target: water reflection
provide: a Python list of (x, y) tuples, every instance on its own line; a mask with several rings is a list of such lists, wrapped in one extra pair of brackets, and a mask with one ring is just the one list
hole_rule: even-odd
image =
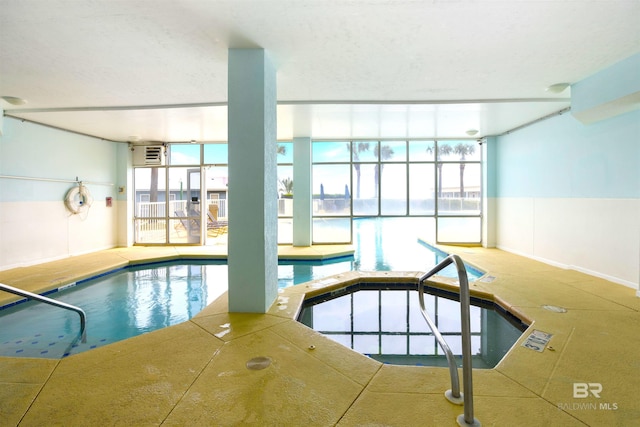
[(0, 355), (12, 356), (49, 357), (57, 358), (77, 353), (182, 322), (191, 318), (228, 289), (227, 267), (225, 263), (194, 262), (187, 264), (172, 263), (161, 265), (135, 267), (99, 278), (54, 294), (56, 299), (74, 305), (82, 307), (87, 315), (86, 343), (77, 342), (79, 326), (77, 314), (57, 308), (32, 302), (21, 304), (5, 310), (0, 318)]
[[(301, 323), (354, 350), (384, 363), (411, 365), (446, 366), (446, 357), (422, 316), (419, 306), (417, 290), (396, 290), (367, 289), (344, 294), (338, 297), (323, 300), (319, 298), (305, 305), (298, 319)], [(472, 364), (474, 368), (494, 368), (523, 332), (494, 310), (471, 305), (470, 313)], [(460, 356), (462, 352), (460, 306), (458, 302), (439, 296), (425, 295), (425, 307), (454, 354)], [(461, 357), (456, 359), (461, 366)]]
[[(433, 218), (406, 218), (370, 218), (354, 219), (354, 248), (355, 270), (364, 271), (427, 271), (445, 258), (447, 254), (426, 245), (420, 240), (424, 237), (424, 230), (428, 230)], [(455, 269), (450, 266), (444, 271), (446, 275), (455, 275)]]

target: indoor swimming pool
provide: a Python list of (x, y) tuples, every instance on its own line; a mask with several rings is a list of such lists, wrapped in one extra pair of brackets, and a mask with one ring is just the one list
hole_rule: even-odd
[[(133, 266), (80, 282), (47, 296), (81, 308), (87, 313), (86, 343), (80, 340), (80, 326), (77, 313), (36, 302), (25, 302), (0, 310), (0, 356), (59, 358), (64, 357), (186, 321), (194, 316), (228, 289), (227, 261), (182, 260), (178, 261)], [(362, 221), (361, 226), (375, 228), (361, 238), (363, 242), (354, 242), (355, 255), (321, 262), (281, 260), (278, 267), (279, 287), (286, 287), (348, 271), (393, 270), (427, 271), (447, 255), (442, 252), (420, 242), (415, 236), (400, 235), (393, 227), (386, 225), (382, 234), (382, 223), (373, 221), (368, 223)], [(469, 267), (469, 280), (476, 280), (483, 273)], [(455, 275), (455, 270), (449, 268), (444, 274)]]
[(227, 290), (227, 266), (224, 262), (181, 261), (134, 266), (81, 282), (48, 296), (54, 299), (82, 308), (87, 315), (86, 342), (80, 340), (80, 325), (77, 313), (36, 302), (26, 302), (0, 311), (0, 356), (59, 358), (78, 353), (189, 320)]

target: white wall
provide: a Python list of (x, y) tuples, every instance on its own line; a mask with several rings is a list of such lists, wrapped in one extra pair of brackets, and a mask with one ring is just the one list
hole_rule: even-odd
[(496, 167), (497, 185), (497, 247), (556, 265), (571, 268), (614, 281), (637, 289), (640, 277), (640, 112), (634, 111), (590, 125), (584, 125), (568, 114), (562, 115), (498, 138)]
[[(0, 178), (0, 270), (47, 261), (117, 246), (118, 204), (124, 202), (116, 200), (116, 160), (117, 144), (5, 117), (0, 142), (0, 175), (65, 180), (83, 180), (95, 201), (85, 214), (71, 215), (64, 206), (65, 193), (76, 184), (68, 182)], [(113, 197), (113, 207), (106, 207), (106, 197)], [(102, 183), (115, 185), (91, 184)]]
[(133, 221), (131, 220), (134, 216), (133, 203), (128, 203), (128, 201), (133, 199), (133, 178), (132, 155), (131, 149), (126, 144), (117, 144), (117, 158), (117, 180), (115, 188), (116, 197), (113, 199), (118, 201), (113, 205), (117, 210), (117, 246), (126, 247), (133, 245), (134, 239)]

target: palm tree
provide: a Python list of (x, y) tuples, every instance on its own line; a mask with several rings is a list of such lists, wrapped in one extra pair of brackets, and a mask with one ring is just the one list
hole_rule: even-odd
[[(451, 146), (447, 144), (441, 144), (443, 145), (437, 144), (437, 151), (436, 160), (440, 160), (442, 156), (443, 157), (451, 154), (453, 150)], [(442, 169), (443, 163), (437, 161), (438, 175), (438, 198), (442, 198)], [(425, 150), (430, 154), (433, 154), (434, 150), (434, 147), (429, 147)]]
[[(384, 145), (379, 148), (378, 149), (379, 145), (376, 145), (376, 156), (382, 161), (387, 160), (392, 158), (394, 153), (393, 149), (388, 145)], [(381, 171), (385, 164), (375, 164), (375, 173), (374, 177), (376, 189), (379, 184), (379, 175)], [(378, 169), (380, 165), (380, 170)]]
[(282, 190), (285, 196), (291, 196), (293, 192), (293, 180), (289, 177), (282, 179), (279, 182)]
[(359, 154), (362, 152), (368, 151), (370, 147), (370, 142), (363, 142), (353, 143), (347, 142), (346, 145), (347, 150), (350, 150), (352, 154), (352, 160), (353, 166), (356, 171), (356, 179), (357, 177), (356, 186), (356, 198), (360, 198), (360, 180), (361, 176), (359, 158)]
[(466, 164), (462, 163), (466, 158), (467, 155), (472, 155), (475, 151), (475, 146), (472, 144), (466, 144), (461, 142), (456, 145), (453, 149), (454, 153), (459, 155), (461, 160), (460, 167), (460, 197), (462, 200), (464, 193), (464, 171)]
[[(293, 182), (291, 178), (286, 178), (279, 181), (280, 186), (282, 191), (283, 190), (285, 195), (290, 196), (292, 195), (293, 189)], [(277, 145), (277, 155), (281, 155), (285, 156), (286, 154), (286, 145), (278, 144)]]
[[(152, 168), (151, 169), (151, 173), (150, 190), (149, 201), (154, 203), (158, 201), (158, 176), (159, 168), (154, 167)], [(168, 198), (168, 194), (166, 197)]]

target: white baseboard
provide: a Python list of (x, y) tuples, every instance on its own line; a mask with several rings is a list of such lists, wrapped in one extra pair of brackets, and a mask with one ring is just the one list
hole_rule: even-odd
[(640, 297), (640, 289), (638, 284), (636, 283), (598, 272), (577, 266), (569, 265), (555, 261), (535, 256), (510, 248), (499, 245), (496, 248), (502, 250), (549, 265), (566, 270), (573, 270), (596, 277), (637, 290), (636, 296)]

